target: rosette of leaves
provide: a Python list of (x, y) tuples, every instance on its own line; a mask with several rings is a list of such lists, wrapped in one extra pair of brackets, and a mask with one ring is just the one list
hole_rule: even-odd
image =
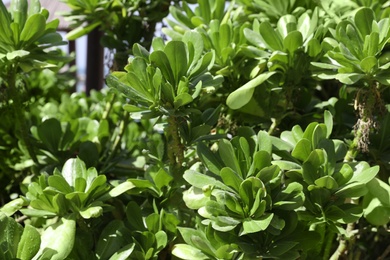
[[(333, 126), (331, 114), (327, 111), (325, 114), (325, 123), (318, 123), (314, 122), (308, 125), (304, 132), (299, 126), (295, 126), (291, 131), (286, 131), (281, 134), (281, 140), (284, 141), (284, 150), (291, 150), (291, 156), (289, 160), (277, 161), (274, 163), (286, 171), (286, 175), (290, 181), (296, 181), (300, 183), (305, 187), (306, 201), (305, 206), (307, 210), (305, 217), (310, 212), (314, 218), (321, 219), (321, 215), (327, 221), (338, 223), (348, 223), (354, 221), (362, 215), (362, 209), (359, 205), (345, 204), (345, 199), (362, 197), (368, 191), (366, 185), (375, 177), (379, 170), (378, 166), (370, 167), (368, 163), (364, 162), (349, 163), (344, 161), (345, 156), (348, 150), (343, 141), (329, 139)], [(343, 215), (339, 213), (344, 211)]]
[(65, 44), (60, 34), (56, 32), (59, 23), (59, 19), (47, 22), (49, 14), (47, 10), (41, 8), (39, 0), (33, 0), (29, 6), (27, 0), (12, 0), (9, 13), (3, 3), (0, 3), (0, 8), (1, 16), (0, 21), (2, 25), (0, 29), (0, 42), (1, 78), (7, 78), (11, 72), (16, 74), (16, 70), (21, 68), (25, 73), (33, 69), (37, 69), (56, 67), (51, 61), (60, 61), (65, 59), (59, 50), (51, 48), (60, 45)]
[(203, 53), (203, 41), (200, 34), (194, 31), (190, 31), (186, 33), (181, 41), (170, 41), (165, 44), (161, 38), (156, 38), (153, 42), (153, 52), (149, 53), (146, 49), (137, 44), (133, 46), (134, 57), (126, 68), (126, 72), (114, 72), (108, 76), (107, 81), (109, 86), (117, 89), (128, 98), (134, 104), (128, 104), (123, 107), (134, 116), (140, 115), (144, 117), (146, 116), (150, 118), (166, 115), (185, 114), (190, 113), (186, 109), (187, 105), (194, 101), (202, 92), (202, 88), (217, 86), (221, 83), (221, 78), (212, 76), (209, 71), (213, 65), (215, 57), (213, 52)]
[[(256, 111), (257, 114), (263, 117), (273, 118), (278, 123), (285, 116), (287, 111), (295, 107), (304, 108), (310, 102), (315, 83), (311, 76), (309, 69), (310, 61), (314, 61), (320, 58), (322, 54), (321, 41), (326, 31), (325, 27), (320, 23), (319, 12), (316, 8), (312, 13), (308, 12), (304, 12), (301, 16), (297, 17), (293, 15), (286, 15), (280, 18), (275, 29), (269, 21), (261, 22), (255, 19), (252, 29), (246, 28), (244, 32), (246, 39), (257, 49), (259, 65), (251, 72), (251, 80), (233, 92), (229, 95), (226, 102), (229, 107), (233, 109), (239, 109), (245, 112)], [(248, 49), (253, 51), (253, 46)]]
[(157, 259), (158, 256), (163, 257), (168, 244), (175, 237), (176, 227), (179, 221), (173, 214), (168, 213), (163, 210), (146, 214), (144, 209), (133, 201), (128, 203), (125, 209), (126, 216), (124, 220), (114, 220), (108, 223), (102, 231), (96, 245), (96, 254), (99, 259)]
[(385, 112), (384, 103), (381, 97), (381, 93), (390, 83), (390, 79), (387, 72), (390, 64), (386, 47), (390, 37), (390, 21), (388, 17), (377, 21), (374, 12), (369, 8), (364, 7), (358, 10), (352, 18), (345, 20), (338, 24), (335, 30), (331, 30), (333, 38), (327, 38), (324, 42), (325, 47), (329, 50), (322, 61), (311, 63), (319, 70), (314, 74), (321, 79), (336, 79), (342, 83), (347, 85), (351, 85), (351, 89), (356, 90), (355, 102), (354, 106), (360, 116), (355, 126), (356, 130), (355, 137), (351, 146), (351, 152), (349, 156), (352, 158), (356, 157), (357, 150), (368, 151), (369, 137), (370, 133), (377, 127), (377, 117)]
[[(198, 170), (192, 169), (185, 172), (184, 179), (192, 186), (182, 194), (188, 208), (197, 210), (200, 217), (200, 229), (178, 228), (186, 244), (176, 244), (173, 253), (177, 256), (184, 259), (194, 258), (205, 259), (235, 259), (239, 256), (253, 259), (257, 257), (284, 257), (288, 253), (297, 256), (299, 250), (307, 250), (306, 245), (296, 243), (293, 231), (311, 237), (316, 235), (305, 230), (296, 230), (298, 219), (296, 210), (304, 205), (305, 197), (302, 185), (296, 182), (284, 183), (283, 178), (283, 173), (278, 165), (273, 165), (272, 156), (272, 139), (266, 132), (260, 131), (257, 136), (250, 128), (243, 128), (238, 131), (238, 135), (230, 141), (223, 139), (218, 142), (218, 149), (216, 153), (203, 143), (198, 144), (197, 151), (202, 162), (206, 167), (207, 172), (202, 173)], [(281, 239), (266, 239), (276, 236)], [(212, 243), (215, 239), (219, 243)]]
[(104, 211), (108, 206), (103, 202), (110, 198), (109, 192), (110, 188), (105, 175), (98, 175), (95, 168), (86, 168), (84, 162), (77, 158), (73, 159), (69, 159), (64, 165), (61, 172), (57, 168), (52, 175), (50, 176), (41, 175), (36, 182), (35, 180), (27, 186), (28, 190), (25, 196), (29, 203), (28, 208), (19, 209), (25, 216), (44, 217), (66, 216), (71, 213), (75, 213), (77, 218), (89, 219), (98, 217), (102, 215)]

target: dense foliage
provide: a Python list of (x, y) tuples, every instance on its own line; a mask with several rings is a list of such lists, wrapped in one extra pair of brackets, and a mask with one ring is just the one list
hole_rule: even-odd
[[(103, 35), (101, 44), (115, 53), (110, 74), (106, 77), (107, 88), (87, 96), (83, 93), (70, 93), (74, 79), (67, 63), (72, 59), (54, 47), (65, 43), (56, 31), (58, 20), (48, 21), (48, 11), (40, 6), (39, 0), (12, 0), (9, 10), (0, 2), (0, 248), (0, 259), (264, 259), (385, 259), (390, 253), (388, 228), (390, 219), (390, 118), (389, 114), (390, 56), (390, 10), (386, 1), (362, 0), (341, 1), (287, 0), (226, 0), (168, 1), (127, 0), (87, 1), (64, 0), (73, 10), (67, 15), (76, 28), (67, 35), (70, 40), (99, 29)], [(154, 37), (159, 22), (165, 37)]]

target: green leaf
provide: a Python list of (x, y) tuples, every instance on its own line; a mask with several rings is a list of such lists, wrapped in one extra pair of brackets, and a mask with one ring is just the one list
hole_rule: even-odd
[(210, 257), (203, 253), (201, 250), (194, 247), (190, 245), (184, 244), (175, 244), (172, 250), (172, 254), (177, 257), (183, 259), (194, 259), (205, 260), (210, 259)]
[(72, 188), (64, 178), (64, 177), (56, 175), (52, 176), (49, 176), (48, 179), (48, 185), (54, 188), (60, 192), (64, 194), (67, 194), (73, 192), (73, 190)]
[(84, 27), (82, 26), (80, 26), (66, 34), (66, 38), (71, 41), (71, 40), (75, 40), (89, 33), (96, 28), (101, 24), (101, 21), (96, 21)]
[(4, 213), (0, 212), (0, 248), (2, 248), (8, 250), (11, 254), (11, 256), (16, 256), (17, 251), (17, 247), (22, 235), (23, 229), (23, 227), (19, 224), (12, 218), (5, 215)]
[(351, 182), (353, 183), (349, 183), (339, 188), (334, 194), (336, 196), (342, 198), (354, 198), (364, 196), (368, 191), (368, 190), (365, 183)]
[(193, 100), (192, 96), (190, 94), (186, 93), (182, 93), (178, 95), (174, 98), (174, 105), (176, 109), (177, 109), (182, 106), (186, 105), (192, 102)]
[(220, 171), (223, 167), (223, 162), (221, 162), (220, 158), (207, 147), (203, 142), (199, 142), (197, 146), (197, 153), (201, 160), (210, 171), (215, 174), (218, 175)]
[(126, 237), (129, 237), (130, 241), (130, 231), (125, 227), (123, 222), (119, 220), (113, 220), (106, 225), (102, 231), (97, 243), (96, 248), (96, 254), (99, 259), (107, 259), (120, 250), (124, 246), (128, 244), (126, 241)]
[(230, 187), (232, 187), (234, 190), (238, 192), (239, 190), (239, 188), (243, 180), (239, 175), (230, 168), (229, 167), (225, 167), (220, 171), (220, 175), (224, 183)]
[(305, 138), (302, 138), (302, 139), (298, 141), (291, 154), (293, 156), (298, 159), (302, 161), (306, 161), (312, 151), (312, 148), (311, 141)]
[(231, 168), (234, 171), (240, 176), (242, 177), (242, 173), (239, 162), (238, 161), (235, 154), (235, 150), (232, 145), (229, 141), (225, 139), (221, 139), (218, 144), (218, 152), (220, 156), (221, 159), (226, 166)]
[(125, 181), (112, 189), (109, 193), (110, 196), (112, 197), (116, 197), (136, 187), (132, 182), (126, 181)]
[(84, 162), (77, 158), (72, 158), (68, 160), (67, 160), (64, 165), (61, 174), (69, 185), (70, 186), (75, 188), (76, 178), (86, 178), (87, 174), (87, 171)]
[(223, 190), (227, 190), (233, 192), (235, 191), (229, 187), (221, 182), (216, 180), (215, 178), (196, 172), (192, 170), (188, 170), (184, 173), (183, 177), (188, 183), (196, 187), (201, 189), (205, 186), (214, 186), (219, 188)]
[(16, 51), (8, 52), (6, 55), (6, 56), (9, 61), (11, 61), (17, 58), (22, 58), (30, 54), (30, 52), (29, 51), (21, 50), (14, 50)]
[(284, 48), (291, 54), (289, 55), (293, 55), (295, 51), (299, 49), (303, 45), (303, 41), (302, 34), (298, 31), (292, 31), (284, 38), (283, 42)]
[(30, 16), (27, 21), (21, 32), (20, 37), (20, 41), (23, 42), (22, 46), (26, 46), (35, 41), (39, 38), (44, 35), (45, 31), (46, 24), (46, 20), (44, 16), (41, 14), (35, 14), (31, 16)]
[(37, 253), (39, 250), (41, 242), (41, 236), (39, 232), (38, 232), (36, 228), (28, 224), (25, 225), (25, 226), (19, 243), (16, 257), (22, 260), (29, 260), (33, 258)]
[(354, 17), (354, 21), (360, 33), (363, 40), (365, 36), (370, 34), (372, 30), (372, 23), (375, 19), (375, 15), (372, 9), (367, 7), (363, 7), (356, 12)]
[(183, 76), (185, 76), (188, 68), (188, 56), (186, 47), (184, 42), (180, 41), (171, 41), (169, 42), (168, 42), (164, 49), (164, 51), (168, 58), (170, 66), (172, 70), (175, 81), (170, 83), (174, 84), (178, 84), (178, 83)]
[(377, 174), (379, 171), (380, 167), (378, 165), (369, 168), (362, 171), (355, 171), (354, 174), (348, 183), (350, 183), (357, 182), (366, 184), (370, 182)]
[(259, 219), (257, 220), (249, 219), (245, 219), (242, 226), (242, 230), (240, 231), (239, 236), (242, 236), (247, 234), (254, 233), (267, 229), (271, 222), (274, 216), (274, 214), (272, 213), (270, 214), (266, 214)]
[(261, 23), (259, 28), (260, 32), (261, 35), (264, 40), (264, 42), (269, 49), (273, 51), (278, 50), (283, 50), (283, 46), (282, 41), (280, 35), (276, 32), (268, 21), (266, 21)]
[(365, 57), (360, 63), (360, 66), (362, 69), (364, 73), (368, 74), (372, 74), (375, 70), (374, 70), (377, 65), (377, 59), (373, 56), (367, 56), (369, 57)]
[(256, 77), (248, 82), (244, 85), (230, 94), (226, 100), (226, 104), (232, 109), (238, 109), (249, 103), (249, 102), (253, 95), (255, 88), (263, 83), (267, 80), (272, 76), (278, 72), (274, 71), (272, 72), (265, 72)]
[[(170, 61), (165, 52), (161, 51), (154, 51), (150, 54), (149, 58), (152, 65), (153, 64), (158, 67), (161, 71), (164, 77), (169, 83), (174, 84), (175, 82), (175, 78), (174, 74), (173, 69), (171, 66)], [(168, 49), (171, 51), (172, 46)]]
[(28, 204), (27, 200), (26, 200), (22, 198), (16, 198), (7, 203), (0, 208), (0, 212), (1, 212), (8, 216), (12, 216), (16, 211), (20, 210), (23, 206), (27, 206)]
[(333, 115), (327, 110), (325, 111), (324, 112), (324, 122), (326, 126), (327, 131), (326, 136), (326, 138), (329, 138), (333, 130)]
[(260, 151), (264, 151), (271, 155), (272, 153), (272, 141), (268, 133), (264, 131), (259, 131), (257, 137), (257, 146), (258, 144), (257, 150)]
[(317, 186), (322, 187), (330, 190), (334, 189), (337, 189), (338, 187), (338, 185), (334, 178), (331, 176), (324, 176), (319, 178), (314, 182)]
[(75, 239), (76, 228), (76, 224), (75, 220), (70, 217), (62, 217), (58, 222), (46, 228), (42, 234), (40, 248), (38, 252), (32, 260), (36, 260), (44, 256), (45, 252), (49, 251), (53, 253), (50, 259), (53, 260), (61, 260), (65, 259), (70, 253), (72, 251)]
[(118, 251), (113, 254), (109, 259), (110, 260), (125, 260), (129, 259), (131, 254), (132, 254), (134, 250), (136, 245), (134, 242), (123, 247)]
[(367, 183), (367, 187), (370, 193), (374, 197), (380, 200), (380, 202), (385, 206), (389, 206), (390, 208), (390, 187), (388, 184), (377, 178), (373, 178), (370, 182)]
[(89, 206), (88, 208), (84, 209), (79, 212), (81, 216), (85, 219), (96, 218), (102, 215), (103, 213), (103, 208), (100, 206)]

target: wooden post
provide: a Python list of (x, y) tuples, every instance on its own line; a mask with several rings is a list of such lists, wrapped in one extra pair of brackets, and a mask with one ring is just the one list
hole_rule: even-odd
[(86, 80), (86, 93), (89, 94), (92, 89), (98, 90), (102, 89), (104, 81), (103, 69), (104, 69), (103, 63), (104, 57), (104, 50), (100, 43), (101, 33), (98, 29), (94, 29), (88, 36), (87, 43), (87, 57)]

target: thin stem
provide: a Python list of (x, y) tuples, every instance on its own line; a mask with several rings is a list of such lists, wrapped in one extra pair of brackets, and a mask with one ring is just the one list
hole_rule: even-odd
[[(350, 248), (353, 240), (355, 240), (351, 237), (349, 240), (351, 241), (348, 245), (347, 238), (343, 237), (340, 237), (340, 239), (338, 247), (334, 253), (329, 259), (331, 260), (335, 260), (339, 259), (347, 250), (349, 246)], [(353, 230), (355, 226), (355, 223), (349, 223), (347, 226), (346, 233), (349, 238), (350, 234), (352, 237)]]
[(326, 237), (325, 247), (324, 251), (323, 258), (325, 260), (329, 259), (331, 252), (333, 242), (336, 235), (336, 233), (328, 230), (328, 233)]
[(174, 176), (178, 178), (177, 180), (181, 180), (183, 172), (184, 154), (184, 149), (179, 133), (179, 123), (176, 116), (168, 116), (168, 122), (166, 134), (168, 145), (168, 156), (170, 163), (170, 169)]
[(126, 130), (126, 126), (128, 125), (129, 117), (129, 113), (125, 112), (123, 118), (118, 127), (119, 128), (118, 133), (114, 138), (112, 148), (109, 155), (104, 164), (102, 172), (105, 172), (109, 167), (108, 165), (109, 163), (117, 152), (121, 143), (121, 141), (124, 135)]
[(9, 77), (9, 87), (10, 95), (12, 99), (13, 103), (13, 107), (15, 114), (16, 125), (19, 125), (22, 141), (26, 147), (29, 155), (36, 165), (40, 165), (38, 160), (33, 146), (30, 139), (29, 134), (28, 127), (22, 106), (22, 102), (21, 100), (20, 93), (16, 85), (16, 66), (11, 69)]

